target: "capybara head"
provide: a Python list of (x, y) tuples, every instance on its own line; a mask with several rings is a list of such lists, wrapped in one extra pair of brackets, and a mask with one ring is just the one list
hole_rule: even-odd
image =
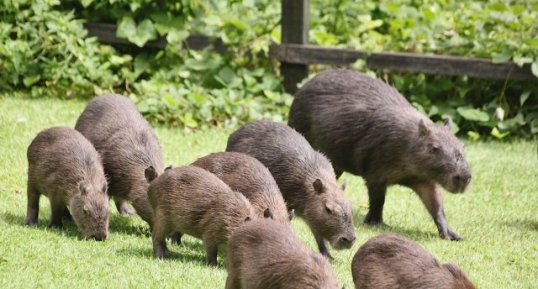
[(315, 194), (314, 195), (315, 200), (307, 203), (305, 210), (305, 218), (314, 232), (324, 237), (334, 248), (338, 250), (350, 248), (353, 244), (356, 238), (353, 223), (352, 210), (351, 205), (344, 195), (343, 187), (338, 187), (335, 182), (333, 185), (316, 178), (310, 185)]
[(107, 189), (106, 181), (98, 186), (91, 183), (83, 181), (79, 184), (78, 191), (73, 196), (69, 207), (73, 218), (78, 227), (82, 232), (86, 239), (91, 239), (92, 238), (98, 241), (103, 241), (107, 238), (109, 221), (109, 200), (106, 193)]
[(414, 159), (409, 160), (410, 165), (414, 165), (417, 175), (423, 175), (427, 179), (432, 179), (436, 181), (448, 191), (454, 193), (460, 193), (464, 192), (471, 180), (471, 173), (464, 155), (463, 145), (454, 135), (451, 131), (451, 120), (447, 117), (444, 127), (426, 123), (422, 118), (417, 125), (418, 138), (416, 145), (412, 148), (413, 152), (409, 155)]

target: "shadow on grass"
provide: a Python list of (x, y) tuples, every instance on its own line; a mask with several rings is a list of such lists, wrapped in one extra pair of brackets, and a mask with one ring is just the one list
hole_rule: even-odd
[(130, 235), (136, 236), (151, 237), (151, 231), (148, 224), (141, 225), (143, 226), (132, 224), (132, 218), (138, 218), (134, 215), (130, 217), (112, 213), (110, 216), (109, 231), (114, 234), (119, 233), (119, 234)]
[(505, 227), (506, 226), (518, 228), (519, 230), (526, 231), (538, 231), (538, 220), (522, 219), (524, 220), (515, 220), (504, 222)]
[[(169, 250), (169, 253), (164, 260), (170, 262), (187, 262), (202, 266), (207, 266), (205, 251), (202, 243), (198, 241), (183, 240), (184, 247), (174, 245), (167, 241), (167, 246)], [(139, 248), (127, 248), (118, 250), (117, 254), (121, 256), (145, 258), (153, 259), (157, 260), (154, 256), (151, 246), (143, 249)], [(219, 250), (217, 268), (225, 268), (223, 261), (225, 257), (223, 250)]]
[(29, 226), (25, 224), (26, 218), (25, 216), (17, 215), (10, 212), (2, 214), (2, 219), (8, 224), (28, 228), (34, 228), (41, 231), (52, 232), (58, 234), (63, 235), (81, 240), (85, 239), (79, 231), (76, 225), (72, 220), (65, 218), (63, 220), (63, 226), (61, 229), (51, 228), (48, 227), (49, 219), (39, 218), (37, 226)]

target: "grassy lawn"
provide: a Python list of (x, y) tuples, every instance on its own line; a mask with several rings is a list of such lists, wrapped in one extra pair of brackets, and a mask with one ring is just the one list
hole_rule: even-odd
[[(153, 258), (150, 233), (145, 223), (137, 216), (127, 218), (119, 215), (113, 205), (111, 218), (109, 239), (105, 242), (86, 241), (81, 238), (74, 224), (68, 222), (62, 231), (47, 228), (50, 215), (48, 199), (42, 197), (38, 229), (24, 226), (26, 210), (26, 149), (33, 137), (44, 128), (61, 125), (72, 126), (85, 105), (84, 101), (34, 100), (0, 97), (0, 288), (224, 288), (226, 276), (224, 252), (220, 252), (218, 268), (209, 268), (204, 265), (205, 256), (201, 241), (185, 236), (185, 248), (169, 246), (174, 253), (172, 260), (160, 261)], [(371, 228), (361, 224), (367, 210), (367, 193), (360, 177), (345, 175), (349, 182), (347, 194), (354, 204), (355, 222), (358, 239), (352, 250), (332, 251), (335, 258), (332, 264), (338, 280), (348, 288), (353, 288), (349, 263), (357, 249), (369, 238), (385, 231), (397, 232), (418, 241), (443, 262), (458, 263), (478, 288), (536, 288), (538, 273), (538, 160), (536, 143), (518, 141), (510, 143), (466, 142), (466, 152), (473, 174), (473, 184), (464, 195), (445, 194), (445, 209), (449, 223), (453, 229), (466, 239), (462, 242), (448, 242), (439, 238), (434, 224), (418, 198), (410, 190), (399, 187), (390, 188), (386, 201), (384, 219), (389, 226), (382, 228)], [(164, 151), (165, 164), (185, 165), (208, 153), (224, 150), (230, 130), (216, 129), (187, 134), (177, 129), (156, 128)], [(315, 248), (314, 240), (304, 223), (296, 218), (292, 224), (298, 234), (311, 248)]]

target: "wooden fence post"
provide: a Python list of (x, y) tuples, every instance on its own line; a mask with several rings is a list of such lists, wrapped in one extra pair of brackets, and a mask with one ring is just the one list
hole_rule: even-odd
[[(310, 15), (309, 10), (309, 0), (281, 0), (281, 27), (282, 43), (287, 44), (291, 43), (296, 44), (308, 44), (309, 24)], [(303, 64), (297, 64), (281, 62), (281, 73), (284, 78), (284, 88), (286, 92), (293, 94), (296, 92), (298, 83), (308, 76), (308, 66)]]

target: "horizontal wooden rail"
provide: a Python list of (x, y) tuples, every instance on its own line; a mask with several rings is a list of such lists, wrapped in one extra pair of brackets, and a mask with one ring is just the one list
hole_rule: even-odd
[(515, 80), (538, 81), (538, 78), (531, 73), (530, 66), (519, 67), (513, 63), (506, 63), (496, 64), (487, 59), (439, 55), (430, 55), (407, 53), (395, 53), (389, 52), (373, 53), (369, 54), (361, 51), (349, 49), (320, 47), (320, 46), (296, 44), (273, 44), (270, 49), (270, 55), (281, 62), (306, 65), (315, 64), (344, 65), (348, 65), (353, 63), (359, 59), (365, 59), (367, 65), (370, 69), (379, 70), (387, 69), (388, 70), (402, 72), (420, 72), (430, 74), (453, 75), (466, 75), (479, 78), (511, 79)]
[[(96, 37), (100, 42), (113, 45), (121, 45), (136, 46), (126, 39), (116, 37), (117, 26), (115, 24), (103, 23), (87, 23), (83, 26), (88, 30), (88, 35), (92, 37)], [(227, 49), (221, 39), (212, 39), (203, 35), (190, 35), (185, 41), (188, 48), (196, 50), (201, 50), (208, 46), (213, 45), (216, 51), (223, 54)], [(167, 40), (162, 37), (156, 40), (148, 41), (144, 46), (144, 48), (152, 48), (163, 49), (167, 44)]]

